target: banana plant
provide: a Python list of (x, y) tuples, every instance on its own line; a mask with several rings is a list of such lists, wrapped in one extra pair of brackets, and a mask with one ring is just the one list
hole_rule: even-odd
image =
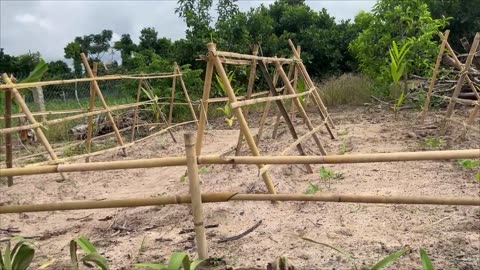
[[(35, 252), (34, 248), (32, 247), (32, 243), (28, 240), (21, 237), (14, 237), (8, 240), (6, 246), (5, 250), (2, 255), (2, 251), (0, 249), (0, 270), (26, 270), (30, 265), (33, 259)], [(15, 246), (11, 249), (12, 240), (16, 241)]]
[[(223, 108), (217, 108), (217, 110), (222, 112), (224, 114), (224, 118), (229, 127), (232, 127), (234, 122), (237, 118), (234, 116), (232, 116), (232, 112), (229, 101), (227, 102)], [(225, 95), (226, 93), (225, 86), (223, 82), (218, 74), (216, 74), (216, 80), (218, 84), (224, 93)], [(231, 70), (227, 75), (228, 80), (230, 83), (233, 79), (234, 74)]]
[[(90, 265), (91, 262), (96, 265), (98, 269), (105, 270), (109, 270), (108, 262), (107, 262), (106, 258), (99, 254), (94, 245), (89, 241), (87, 237), (81, 236), (76, 239), (70, 240), (70, 249), (71, 265), (73, 270), (79, 270), (79, 261), (86, 265)], [(78, 245), (86, 254), (79, 260), (77, 256), (77, 251)]]
[[(406, 53), (407, 55), (411, 47), (411, 42), (407, 41), (399, 48), (396, 42), (392, 40), (392, 45), (389, 50), (390, 60), (390, 74), (392, 78), (393, 83), (393, 87), (399, 87), (399, 83), (400, 79), (406, 71), (407, 62), (405, 59)], [(407, 94), (402, 90), (393, 107), (394, 112), (396, 117), (399, 110), (405, 100)]]
[(133, 265), (137, 268), (146, 268), (156, 270), (181, 270), (179, 269), (188, 270), (195, 270), (201, 262), (205, 260), (195, 260), (191, 261), (187, 253), (181, 252), (176, 252), (171, 255), (169, 260), (168, 265), (166, 265), (159, 263), (138, 263)]

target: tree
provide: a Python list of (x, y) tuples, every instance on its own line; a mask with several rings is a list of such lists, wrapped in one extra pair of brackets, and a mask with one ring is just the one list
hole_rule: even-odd
[(104, 30), (98, 34), (94, 34), (86, 35), (82, 37), (76, 37), (73, 42), (68, 43), (64, 50), (65, 54), (65, 58), (69, 59), (73, 59), (75, 73), (77, 76), (81, 76), (82, 72), (80, 53), (85, 53), (90, 61), (100, 61), (105, 53), (108, 52), (111, 47), (110, 43), (112, 38), (113, 32), (110, 30)]
[(448, 26), (446, 28), (451, 30), (449, 40), (455, 50), (460, 51), (464, 51), (463, 47), (461, 46), (460, 39), (466, 37), (469, 41), (473, 40), (475, 34), (480, 28), (480, 0), (450, 0), (446, 1), (432, 0), (422, 0), (428, 5), (433, 18), (440, 19), (444, 17), (450, 18)]
[(0, 48), (0, 73), (15, 73), (17, 69), (16, 67), (17, 57), (9, 55), (4, 53), (4, 49), (2, 48)]
[(151, 49), (155, 50), (157, 47), (157, 40), (158, 32), (152, 27), (142, 28), (140, 35), (140, 41), (139, 45), (140, 49)]
[(349, 46), (351, 51), (359, 62), (360, 70), (366, 75), (379, 81), (387, 81), (389, 77), (388, 65), (389, 61), (388, 49), (394, 40), (400, 47), (406, 42), (410, 42), (411, 46), (409, 51), (405, 58), (407, 64), (406, 69), (408, 73), (414, 73), (420, 75), (425, 75), (429, 73), (434, 59), (438, 51), (438, 44), (434, 39), (439, 30), (446, 25), (446, 19), (432, 19), (427, 5), (420, 0), (407, 0), (403, 1), (389, 0), (381, 0), (376, 3), (372, 10), (371, 16), (361, 12), (356, 16), (355, 21), (359, 25), (364, 26), (368, 25)]
[(71, 74), (71, 70), (69, 66), (65, 62), (61, 60), (56, 60), (58, 61), (53, 61), (49, 63), (48, 64), (48, 70), (44, 76), (50, 80), (65, 78), (65, 76)]
[(120, 39), (120, 40), (115, 42), (113, 48), (119, 51), (120, 51), (122, 61), (122, 65), (127, 66), (128, 66), (128, 62), (132, 56), (132, 52), (136, 51), (137, 49), (137, 45), (135, 44), (134, 43), (129, 34), (123, 34)]

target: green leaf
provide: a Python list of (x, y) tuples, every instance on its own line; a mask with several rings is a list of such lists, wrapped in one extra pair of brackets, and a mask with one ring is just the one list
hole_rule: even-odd
[(36, 66), (35, 66), (34, 70), (30, 72), (29, 76), (25, 79), (20, 82), (22, 83), (27, 83), (40, 81), (41, 77), (45, 74), (44, 73), (48, 71), (48, 66), (43, 59), (40, 59), (40, 60)]
[(400, 257), (406, 253), (410, 250), (408, 247), (405, 247), (389, 255), (378, 262), (373, 266), (372, 265), (371, 270), (376, 270), (381, 269), (385, 267), (396, 260)]
[(28, 268), (32, 261), (34, 256), (35, 251), (32, 247), (26, 244), (22, 243), (22, 244), (18, 249), (14, 255), (14, 256), (12, 264), (12, 269), (17, 270), (25, 270)]
[(10, 267), (12, 266), (11, 242), (9, 241), (7, 241), (7, 244), (5, 252), (4, 260), (5, 268), (4, 270), (14, 270)]
[(167, 269), (170, 270), (177, 270), (181, 269), (182, 265), (183, 265), (184, 270), (190, 270), (190, 263), (189, 259), (188, 254), (187, 254), (183, 252), (176, 252), (172, 254), (169, 261)]
[(357, 267), (352, 255), (341, 249), (330, 245), (325, 243), (319, 242), (315, 240), (302, 236), (300, 238), (306, 241), (307, 241), (324, 246), (334, 250), (339, 253), (343, 255), (353, 264), (355, 270)]
[(425, 249), (421, 248), (420, 249), (420, 257), (422, 265), (422, 269), (425, 270), (434, 270), (433, 264), (432, 263)]
[(133, 265), (135, 266), (133, 267), (142, 268), (147, 268), (155, 270), (163, 270), (167, 269), (166, 266), (160, 263), (138, 263)]
[(475, 176), (476, 180), (480, 182), (480, 172), (477, 172)]
[(53, 258), (48, 261), (42, 264), (37, 270), (41, 270), (46, 269), (56, 261), (56, 260), (57, 259)]
[(107, 262), (105, 258), (98, 253), (97, 252), (93, 252), (88, 254), (81, 259), (81, 261), (86, 262), (90, 262), (94, 263), (98, 266), (103, 270), (109, 270), (109, 267)]
[(190, 265), (190, 270), (195, 270), (198, 266), (199, 265), (204, 261), (206, 260), (202, 260), (196, 259), (198, 260), (194, 260)]
[(0, 250), (0, 269), (5, 269), (5, 264), (4, 263), (1, 248)]
[(97, 251), (93, 244), (89, 241), (87, 237), (82, 235), (82, 236), (75, 240), (76, 242), (81, 248), (84, 251), (88, 254), (97, 252)]

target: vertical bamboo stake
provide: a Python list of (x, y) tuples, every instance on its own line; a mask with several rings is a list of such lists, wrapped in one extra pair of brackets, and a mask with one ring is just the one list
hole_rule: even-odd
[[(16, 88), (11, 88), (10, 90), (20, 107), (25, 114), (28, 120), (32, 124), (38, 124), (27, 105), (23, 99), (21, 95)], [(55, 153), (43, 132), (42, 128), (38, 125), (35, 129), (36, 133), (42, 144), (43, 144), (50, 156), (53, 161), (58, 161), (58, 158)], [(10, 79), (5, 72), (2, 76), (3, 81), (7, 84), (12, 84)], [(62, 180), (66, 180), (65, 174), (60, 173)]]
[(200, 156), (203, 143), (203, 139), (204, 135), (208, 109), (208, 101), (210, 93), (213, 73), (214, 66), (212, 58), (213, 56), (209, 54), (206, 70), (204, 84), (203, 93), (201, 103), (200, 111), (200, 115), (197, 132), (196, 141), (196, 154)]
[[(173, 113), (173, 109), (175, 97), (176, 83), (177, 78), (175, 75), (172, 80), (172, 87), (170, 104), (169, 109), (168, 125), (171, 125), (172, 121)], [(176, 62), (174, 65), (174, 73), (172, 74), (176, 75), (177, 73)]]
[[(107, 110), (107, 116), (112, 125), (117, 141), (120, 146), (124, 146), (124, 143), (121, 135), (116, 125), (115, 121), (105, 100), (102, 93), (96, 80), (94, 80), (93, 82), (92, 80), (94, 91), (95, 89), (96, 94), (101, 102), (104, 109)], [(88, 60), (84, 53), (81, 53), (80, 55), (85, 68), (86, 73), (87, 73), (90, 78), (94, 78), (95, 77), (92, 70), (89, 65)], [(124, 156), (127, 156), (127, 152), (126, 148), (122, 148)]]
[[(474, 122), (476, 117), (479, 113), (480, 109), (480, 106), (478, 102), (480, 102), (480, 100), (478, 100), (477, 103), (473, 109), (471, 111), (467, 120), (465, 124), (468, 125), (472, 125)], [(468, 129), (465, 128), (463, 132), (462, 137), (465, 138), (466, 134)]]
[[(183, 79), (183, 75), (179, 77), (180, 84), (183, 92), (188, 104), (190, 111), (192, 115), (192, 119), (196, 121), (197, 127), (198, 125), (198, 120), (189, 95), (187, 90)], [(176, 62), (175, 65), (177, 71), (176, 74), (181, 74), (181, 71)]]
[[(258, 145), (260, 141), (261, 141), (266, 120), (269, 114), (271, 107), (272, 101), (267, 101), (267, 102), (264, 108), (264, 111), (261, 118), (259, 127), (257, 135), (255, 139), (255, 140)], [(274, 71), (273, 85), (276, 87), (278, 80), (279, 76), (278, 72)], [(276, 132), (275, 128), (278, 128), (279, 120), (280, 122), (279, 116), (280, 118), (280, 112), (278, 112), (276, 121), (274, 127), (274, 135)], [(272, 97), (273, 94), (270, 92), (268, 96), (268, 97)], [(272, 137), (273, 139), (273, 134)]]
[[(4, 114), (5, 122), (5, 128), (10, 128), (11, 126), (11, 122), (12, 100), (12, 94), (10, 90), (6, 88), (5, 95), (5, 116)], [(12, 138), (11, 133), (7, 133), (6, 135), (5, 133), (5, 139), (6, 161), (6, 166), (7, 168), (11, 168), (13, 167), (12, 156)], [(8, 176), (7, 181), (8, 188), (9, 187), (13, 185), (13, 176)]]
[[(246, 100), (250, 99), (253, 91), (253, 88), (255, 80), (256, 72), (257, 60), (255, 59), (251, 61), (250, 69), (249, 78), (247, 87)], [(240, 153), (244, 136), (243, 135), (242, 131), (240, 129), (236, 148), (235, 149), (235, 156), (238, 156)], [(259, 47), (255, 44), (252, 49), (252, 54), (255, 56), (259, 55), (258, 54)], [(244, 113), (247, 118), (249, 112), (248, 105), (245, 109)], [(233, 164), (232, 166), (234, 169), (237, 165), (238, 164)]]
[[(282, 100), (275, 100), (276, 104), (287, 125), (292, 137), (294, 140), (298, 140), (298, 136), (296, 132), (295, 128), (283, 103)], [(272, 95), (273, 96), (277, 96), (278, 94), (277, 92), (274, 84), (263, 61), (260, 61), (259, 65), (262, 72)], [(297, 151), (298, 149), (299, 154), (304, 156), (306, 155), (304, 150), (301, 144), (300, 143), (296, 145)], [(305, 163), (305, 167), (308, 173), (313, 173), (313, 171), (310, 165)]]
[(449, 104), (447, 108), (447, 112), (441, 128), (441, 133), (443, 136), (446, 132), (448, 127), (448, 121), (452, 116), (454, 112), (454, 108), (456, 103), (456, 99), (460, 93), (462, 88), (469, 69), (478, 46), (480, 41), (480, 31), (475, 36), (474, 41), (463, 68), (460, 72), (460, 76), (457, 82), (457, 84)]
[[(280, 124), (281, 114), (278, 110), (273, 128), (272, 135), (272, 139), (275, 139), (277, 136), (277, 132)], [(291, 79), (294, 73), (293, 73), (296, 67), (295, 68), (295, 63), (292, 63), (289, 67), (288, 78)], [(275, 73), (277, 77), (274, 78), (274, 85), (278, 84), (277, 83), (278, 77), (278, 72), (275, 72)], [(287, 89), (285, 88), (283, 92), (284, 96), (287, 92)], [(292, 101), (290, 101), (292, 105), (291, 105), (293, 109), (294, 107), (294, 105)], [(292, 118), (293, 120), (293, 115)]]
[[(91, 148), (93, 133), (93, 114), (92, 116), (88, 116), (87, 121), (87, 130), (86, 145), (87, 153), (91, 153)], [(89, 107), (88, 112), (92, 112), (95, 106), (95, 92), (92, 81), (91, 83), (90, 81), (89, 103)], [(93, 64), (93, 71), (92, 71), (94, 76), (97, 76), (98, 64), (99, 63), (95, 62)], [(85, 162), (90, 162), (90, 156), (85, 157)]]
[[(295, 94), (294, 90), (289, 81), (288, 78), (279, 62), (275, 62), (274, 64), (282, 79), (286, 88), (290, 94)], [(299, 100), (298, 96), (297, 98), (292, 99), (310, 131), (314, 129), (313, 125), (310, 120), (303, 107)], [(325, 149), (316, 134), (312, 134), (312, 136), (314, 140), (319, 148), (320, 152), (324, 155), (328, 155)]]
[[(230, 103), (231, 104), (237, 101), (234, 91), (231, 85), (227, 75), (219, 58), (215, 55), (216, 47), (214, 43), (209, 43), (208, 48), (212, 55), (211, 60), (215, 66), (216, 70), (222, 81), (225, 87), (225, 90), (228, 96)], [(253, 156), (260, 156), (260, 154), (242, 111), (240, 107), (232, 109), (238, 120), (241, 129), (246, 139), (248, 145), (251, 151)], [(269, 192), (273, 194), (277, 194), (275, 188), (268, 172), (266, 172), (261, 175), (266, 186)], [(264, 167), (264, 164), (257, 164), (258, 168), (260, 169)]]
[[(294, 55), (299, 61), (297, 64), (306, 84), (307, 85), (309, 89), (314, 88), (315, 86), (308, 73), (304, 65), (300, 60), (301, 60), (300, 56), (295, 47), (292, 41), (289, 38), (288, 42), (291, 48)], [(334, 129), (335, 127), (332, 120), (328, 113), (326, 108), (317, 91), (313, 91), (313, 95), (314, 101), (316, 104), (323, 118), (326, 119), (328, 123), (327, 128), (329, 131), (331, 136), (333, 136), (333, 134), (330, 130), (330, 126)]]
[[(295, 91), (296, 93), (298, 89), (298, 68), (296, 64), (294, 64), (293, 83), (293, 87)], [(295, 107), (293, 102), (291, 102), (291, 118), (294, 119), (295, 115)], [(297, 45), (297, 51), (299, 55), (300, 57), (301, 55), (301, 46), (299, 45)]]
[[(131, 142), (133, 142), (135, 141), (135, 137), (136, 127), (138, 120), (138, 105), (136, 105), (134, 108), (133, 122), (132, 125)], [(140, 102), (140, 98), (143, 81), (143, 79), (140, 79), (139, 82), (137, 89), (136, 102), (137, 104)]]
[(185, 133), (184, 138), (186, 153), (188, 173), (188, 177), (190, 185), (191, 207), (192, 205), (194, 227), (199, 258), (201, 260), (208, 258), (208, 252), (207, 243), (204, 225), (204, 217), (202, 203), (201, 192), (198, 169), (197, 160), (197, 156), (195, 150), (195, 144), (194, 135), (191, 133)]
[(442, 41), (435, 65), (434, 69), (429, 86), (420, 118), (421, 124), (423, 124), (425, 120), (426, 114), (429, 108), (430, 104), (431, 95), (433, 91), (433, 89), (435, 85), (438, 72), (441, 62), (442, 58), (448, 38), (450, 31), (451, 30), (446, 30), (446, 31), (442, 39)]

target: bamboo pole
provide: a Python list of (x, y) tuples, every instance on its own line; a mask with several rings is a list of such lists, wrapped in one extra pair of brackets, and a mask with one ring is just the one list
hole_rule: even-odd
[[(298, 69), (297, 65), (294, 64), (293, 67), (293, 89), (296, 91), (294, 92), (298, 92)], [(295, 116), (295, 107), (293, 101), (291, 104), (291, 118), (293, 119)], [(299, 55), (299, 58), (301, 55), (301, 49), (300, 45), (297, 45), (297, 51)]]
[[(306, 84), (309, 88), (315, 87), (315, 85), (311, 79), (304, 65), (301, 61), (301, 58), (299, 53), (296, 49), (292, 41), (289, 38), (288, 42), (294, 55), (297, 59), (296, 63), (299, 68), (302, 75)], [(335, 126), (328, 113), (327, 109), (323, 103), (323, 102), (317, 91), (313, 91), (313, 95), (314, 101), (315, 102), (320, 113), (323, 118), (328, 120), (327, 128), (332, 137), (333, 135), (334, 137), (332, 130), (331, 132), (330, 127), (334, 130)]]
[[(134, 112), (132, 128), (131, 137), (131, 141), (132, 143), (135, 139), (135, 134), (137, 126), (138, 118), (138, 105), (134, 107)], [(142, 89), (143, 80), (139, 80), (136, 96), (136, 102), (137, 104), (140, 102), (140, 98)]]
[[(236, 156), (200, 155), (197, 160), (198, 164), (208, 165), (213, 164), (248, 164), (252, 165), (261, 164), (337, 164), (360, 163), (398, 162), (415, 161), (440, 160), (475, 159), (480, 158), (480, 151), (477, 149), (470, 149), (466, 150), (425, 151), (419, 152), (403, 152), (381, 153), (358, 154), (342, 155), (316, 156)], [(126, 169), (132, 169), (147, 168), (169, 166), (186, 166), (186, 161), (185, 157), (170, 157), (166, 158), (160, 158), (129, 160), (85, 163), (81, 164), (63, 164), (36, 166), (31, 166), (22, 168), (0, 169), (1, 176), (14, 176), (68, 172), (92, 171)]]
[[(281, 114), (279, 110), (276, 115), (275, 123), (274, 124), (272, 134), (272, 139), (275, 139), (277, 135), (277, 132), (280, 124), (281, 116)], [(289, 69), (288, 73), (288, 77), (289, 79), (292, 77), (294, 70), (296, 66), (294, 63), (291, 63)], [(284, 88), (283, 95), (287, 95), (287, 91), (285, 87)], [(292, 109), (294, 109), (294, 104), (292, 100), (291, 105)], [(296, 82), (294, 79), (293, 82), (295, 90), (296, 90), (295, 86)], [(293, 114), (292, 116), (292, 120), (294, 118)]]
[(203, 139), (205, 131), (205, 127), (207, 118), (208, 106), (211, 87), (213, 72), (214, 66), (212, 58), (214, 56), (209, 55), (206, 69), (205, 76), (203, 91), (201, 102), (200, 110), (200, 114), (197, 132), (196, 141), (196, 152), (199, 156), (201, 153), (203, 143)]
[[(253, 90), (256, 74), (257, 59), (253, 59), (250, 63), (250, 70), (248, 82), (247, 87), (247, 92), (245, 98), (247, 101), (251, 98)], [(237, 145), (235, 149), (235, 156), (239, 155), (241, 151), (241, 148), (243, 144), (243, 140), (244, 136), (241, 130), (240, 129), (237, 144)], [(255, 44), (252, 49), (252, 54), (255, 56), (259, 55), (258, 54), (259, 47)], [(244, 111), (245, 117), (248, 117), (249, 112), (249, 108), (247, 106)], [(234, 163), (233, 168), (237, 167)]]
[(430, 104), (430, 99), (435, 85), (438, 72), (444, 52), (450, 31), (451, 30), (447, 30), (446, 29), (445, 34), (442, 38), (442, 41), (435, 65), (427, 94), (422, 111), (420, 118), (421, 125), (422, 124), (423, 124), (425, 120), (426, 114), (429, 108)]
[[(213, 56), (211, 60), (215, 66), (216, 70), (220, 77), (224, 85), (226, 93), (229, 98), (230, 103), (237, 102), (236, 97), (234, 91), (231, 86), (230, 82), (221, 62), (220, 62), (218, 57), (215, 55), (216, 47), (214, 43), (209, 43), (208, 46), (209, 52), (211, 52)], [(238, 120), (241, 129), (245, 137), (250, 150), (254, 156), (260, 156), (260, 154), (253, 137), (249, 129), (248, 125), (241, 109), (242, 108), (234, 108), (233, 111)], [(267, 188), (270, 193), (274, 194), (276, 193), (275, 188), (269, 174), (267, 173), (261, 175), (265, 184)], [(258, 168), (260, 169), (265, 165), (257, 164)]]
[(480, 41), (480, 31), (475, 36), (471, 49), (462, 70), (455, 89), (452, 95), (452, 99), (447, 107), (447, 111), (445, 116), (445, 120), (443, 121), (440, 133), (444, 135), (446, 133), (448, 126), (448, 119), (450, 119), (454, 112), (455, 104), (455, 98), (457, 98), (461, 91), (464, 82), (473, 59)]
[[(12, 93), (15, 99), (22, 110), (25, 114), (28, 120), (33, 124), (37, 124), (36, 120), (31, 113), (31, 112), (21, 95), (16, 88), (11, 88), (10, 92)], [(36, 127), (35, 130), (36, 133), (41, 142), (49, 154), (50, 158), (54, 161), (58, 161), (58, 157), (57, 157), (45, 135), (40, 127)], [(12, 83), (9, 77), (4, 73), (2, 76), (3, 81), (8, 85)], [(62, 173), (60, 174), (62, 181), (66, 180), (66, 176)]]
[(222, 57), (228, 57), (242, 59), (247, 60), (251, 60), (264, 61), (268, 63), (277, 62), (282, 63), (282, 64), (295, 62), (297, 60), (287, 58), (267, 57), (256, 56), (254, 55), (242, 54), (230, 52), (220, 51), (215, 51), (215, 56)]
[[(167, 130), (169, 133), (169, 134), (174, 142), (177, 143), (177, 141), (175, 137), (169, 128), (170, 125), (169, 125), (167, 120), (163, 114), (159, 105), (157, 101), (155, 99), (154, 101), (154, 105), (155, 105), (159, 116), (159, 120), (163, 121), (166, 125)], [(144, 81), (144, 86), (145, 84), (146, 89), (153, 98), (154, 96), (153, 90), (152, 87), (146, 82), (148, 81)]]
[[(12, 103), (12, 93), (10, 90), (6, 90), (4, 95), (5, 101), (4, 99), (5, 107), (5, 127), (10, 129), (11, 125), (11, 121)], [(11, 168), (13, 167), (12, 156), (13, 149), (12, 148), (12, 138), (11, 134), (5, 134), (5, 138), (6, 166), (7, 168)], [(7, 177), (7, 186), (9, 187), (13, 185), (13, 178), (14, 177), (11, 176)]]
[[(197, 127), (198, 125), (198, 120), (194, 109), (189, 95), (185, 84), (183, 78), (183, 76), (180, 76), (179, 79), (181, 87), (182, 90), (187, 101), (192, 117), (192, 119), (196, 121)], [(181, 72), (179, 67), (177, 63), (175, 63), (175, 67), (176, 67), (178, 73), (180, 73)]]
[[(173, 116), (173, 109), (175, 97), (176, 79), (176, 77), (173, 77), (172, 82), (171, 100), (170, 101), (169, 111), (168, 124), (171, 125)], [(174, 66), (174, 72), (172, 73), (176, 74), (177, 71), (176, 66), (176, 62)]]
[[(93, 132), (93, 115), (87, 117), (87, 130), (86, 145), (87, 153), (91, 153), (91, 148)], [(93, 111), (95, 107), (95, 92), (92, 81), (91, 83), (90, 81), (89, 98), (89, 107), (88, 112), (93, 112)], [(93, 71), (92, 71), (95, 78), (97, 75), (98, 67), (98, 63), (94, 61), (93, 66)], [(86, 157), (85, 162), (90, 162), (90, 157)]]
[[(264, 109), (260, 122), (257, 135), (256, 134), (255, 141), (258, 145), (261, 141), (263, 134), (266, 120), (270, 112), (271, 108), (271, 101), (267, 101), (267, 103), (264, 108)], [(279, 76), (278, 72), (274, 71), (274, 76), (273, 81), (274, 87), (277, 84)], [(271, 90), (268, 97), (272, 97), (272, 93)]]
[(208, 258), (208, 252), (207, 243), (204, 225), (204, 217), (202, 203), (201, 192), (198, 168), (197, 161), (197, 156), (195, 152), (195, 141), (193, 133), (185, 133), (184, 138), (186, 155), (186, 159), (188, 172), (188, 177), (190, 185), (190, 192), (192, 210), (193, 214), (193, 220), (198, 251), (199, 259), (203, 260)]
[[(310, 131), (314, 129), (313, 125), (305, 111), (303, 107), (298, 98), (294, 98), (293, 101), (298, 110), (299, 111), (307, 126)], [(294, 91), (282, 67), (279, 63), (275, 63), (276, 68), (280, 75), (285, 85), (288, 92), (292, 94), (294, 93)], [(319, 149), (322, 154), (323, 155), (327, 155), (327, 153), (320, 140), (316, 134), (313, 134), (312, 136)]]
[[(294, 126), (284, 105), (281, 100), (276, 100), (276, 104), (280, 112), (286, 123), (290, 133), (293, 139), (298, 140), (298, 136)], [(266, 66), (264, 62), (259, 62), (259, 66), (268, 85), (270, 89), (273, 96), (277, 95), (277, 94), (274, 83), (269, 74)], [(298, 151), (301, 156), (306, 156), (306, 154), (301, 144), (299, 142), (296, 146), (296, 147)], [(313, 173), (313, 171), (310, 165), (306, 164), (305, 163), (305, 167), (308, 173)]]
[[(183, 74), (169, 75), (151, 75), (141, 74), (139, 75), (111, 75), (99, 77), (81, 78), (65, 80), (61, 80), (47, 81), (27, 83), (15, 83), (10, 86), (17, 89), (34, 88), (32, 87), (55, 85), (69, 84), (81, 82), (102, 81), (110, 80), (131, 79), (137, 80), (144, 79), (149, 79), (170, 78), (180, 76)], [(0, 90), (6, 89), (10, 88), (6, 85), (0, 83)]]
[(312, 88), (311, 90), (306, 91), (302, 93), (296, 94), (289, 94), (285, 95), (268, 97), (253, 99), (249, 100), (239, 101), (236, 102), (231, 104), (232, 109), (235, 108), (252, 105), (255, 104), (262, 103), (270, 101), (276, 101), (290, 99), (301, 97), (306, 95), (310, 95), (312, 93), (312, 89), (314, 90), (316, 89)]
[[(427, 196), (393, 196), (371, 195), (348, 194), (323, 193), (314, 195), (302, 194), (246, 194), (230, 192), (219, 192), (215, 193), (207, 193), (201, 194), (201, 198), (204, 203), (215, 203), (233, 201), (311, 201), (325, 202), (346, 203), (383, 204), (401, 204), (424, 205), (451, 205), (474, 206), (480, 206), (480, 198), (470, 197), (449, 197)], [(147, 198), (135, 198), (97, 201), (93, 200), (89, 200), (70, 202), (35, 204), (0, 206), (0, 214), (35, 212), (76, 210), (89, 209), (119, 208), (130, 207), (139, 207), (161, 205), (184, 204), (190, 204), (192, 199), (190, 195), (169, 195)]]
[(464, 127), (462, 128), (467, 129), (476, 132), (480, 133), (480, 128), (476, 127), (475, 127), (472, 125), (467, 125), (467, 123), (462, 121), (456, 120), (452, 118), (447, 119), (445, 116), (439, 116), (445, 121), (447, 121), (458, 125)]
[[(115, 134), (117, 141), (120, 146), (124, 145), (123, 139), (117, 128), (115, 121), (107, 104), (96, 80), (93, 80), (92, 83), (93, 83), (93, 87), (102, 105), (102, 107), (106, 110), (107, 117), (111, 123), (112, 127), (115, 132)], [(84, 53), (80, 54), (86, 72), (90, 78), (95, 78), (95, 77), (91, 68), (88, 62), (88, 60)], [(127, 152), (126, 148), (122, 148), (124, 156), (127, 156)]]

